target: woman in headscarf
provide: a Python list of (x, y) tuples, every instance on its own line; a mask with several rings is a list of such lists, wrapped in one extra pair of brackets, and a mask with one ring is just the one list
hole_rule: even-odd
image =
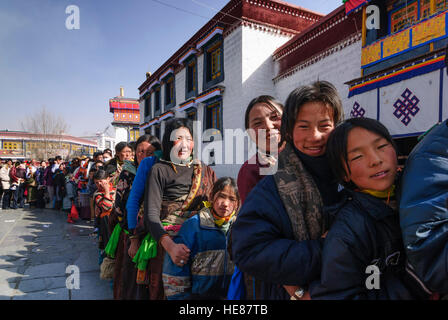
[(126, 206), (131, 189), (136, 175), (137, 169), (145, 158), (154, 156), (154, 152), (161, 149), (161, 144), (158, 138), (145, 134), (138, 139), (135, 145), (135, 156), (134, 161), (124, 160), (123, 166), (118, 180), (114, 207), (109, 220), (111, 230), (116, 230), (113, 228), (118, 228), (115, 232), (119, 232), (118, 242), (116, 246), (115, 256), (114, 281), (114, 299), (119, 300), (123, 299), (127, 300), (144, 299), (148, 299), (148, 291), (144, 285), (137, 285), (136, 280), (137, 271), (131, 258), (127, 253), (129, 249), (131, 242), (128, 236), (127, 212)]
[(343, 113), (341, 100), (334, 86), (327, 81), (318, 81), (310, 85), (298, 88), (291, 92), (286, 101), (281, 126), (281, 138), (286, 141), (285, 149), (279, 154), (276, 172), (260, 181), (245, 200), (235, 223), (232, 228), (232, 251), (234, 261), (241, 270), (262, 281), (261, 299), (298, 299), (309, 296), (307, 286), (320, 275), (321, 265), (322, 238), (330, 226), (330, 219), (324, 214), (323, 205), (334, 205), (339, 201), (338, 185), (332, 173), (325, 154), (328, 136), (341, 119)]
[(183, 244), (176, 244), (171, 238), (176, 235), (184, 221), (197, 213), (203, 206), (203, 201), (210, 200), (211, 190), (216, 179), (214, 171), (200, 161), (193, 159), (193, 149), (194, 145), (192, 124), (191, 120), (183, 118), (176, 118), (167, 122), (162, 143), (163, 155), (159, 162), (153, 166), (146, 184), (146, 189), (144, 201), (144, 221), (145, 227), (151, 237), (152, 242), (157, 244), (156, 256), (149, 260), (149, 271), (150, 300), (165, 299), (162, 278), (163, 261), (166, 251), (170, 256), (175, 265), (182, 266), (187, 263), (190, 249)]
[(97, 192), (94, 193), (94, 196), (96, 223), (95, 227), (98, 228), (98, 245), (100, 253), (99, 258), (100, 265), (101, 264), (106, 255), (104, 251), (109, 240), (111, 233), (109, 226), (109, 219), (111, 212), (112, 212), (116, 194), (116, 188), (112, 184), (110, 177), (105, 170), (98, 170), (94, 176), (94, 180), (97, 187)]
[(125, 160), (132, 160), (133, 156), (133, 149), (131, 144), (125, 141), (118, 143), (115, 147), (115, 157), (106, 163), (104, 168), (111, 178), (111, 182), (115, 187), (117, 185), (119, 176), (122, 170), (123, 165)]

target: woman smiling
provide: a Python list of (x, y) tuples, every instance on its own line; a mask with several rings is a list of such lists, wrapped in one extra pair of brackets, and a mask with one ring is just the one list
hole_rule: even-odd
[(259, 182), (247, 197), (232, 229), (232, 250), (234, 261), (241, 270), (263, 281), (261, 292), (261, 299), (285, 299), (306, 297), (307, 286), (319, 276), (321, 264), (322, 237), (329, 228), (330, 222), (323, 211), (323, 206), (335, 204), (339, 201), (338, 186), (331, 172), (325, 153), (328, 136), (342, 117), (342, 103), (335, 87), (327, 81), (319, 81), (309, 85), (298, 88), (291, 92), (287, 99), (281, 123), (281, 138), (286, 141), (285, 148), (278, 156), (278, 170), (274, 175), (268, 176)]

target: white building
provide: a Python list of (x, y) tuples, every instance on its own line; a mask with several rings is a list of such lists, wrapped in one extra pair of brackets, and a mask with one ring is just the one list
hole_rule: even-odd
[[(162, 137), (164, 129), (164, 120), (174, 117), (188, 117), (200, 121), (199, 133), (211, 128), (220, 133), (228, 129), (244, 129), (244, 112), (251, 99), (263, 94), (271, 95), (284, 102), (291, 91), (300, 86), (319, 80), (326, 80), (334, 84), (341, 95), (345, 117), (367, 116), (382, 121), (395, 138), (401, 154), (407, 155), (416, 143), (418, 136), (438, 121), (445, 119), (448, 113), (447, 100), (448, 77), (444, 71), (444, 48), (448, 42), (448, 1), (434, 0), (405, 0), (367, 1), (350, 0), (325, 16), (277, 0), (232, 0), (173, 55), (139, 87), (141, 130)], [(203, 161), (212, 165), (218, 176), (226, 175), (236, 177), (241, 164), (251, 156), (246, 143), (243, 149), (233, 150), (233, 160), (227, 146), (232, 144), (232, 137), (224, 135), (223, 141), (211, 140), (210, 135), (201, 137), (197, 151)], [(366, 29), (366, 6), (369, 2), (379, 4), (381, 28), (375, 31)], [(417, 100), (406, 102), (403, 96), (409, 90)]]
[[(201, 127), (195, 132), (203, 132), (208, 128), (211, 135), (221, 133), (226, 129), (244, 129), (244, 112), (249, 102), (261, 94), (276, 95), (273, 79), (274, 71), (274, 63), (272, 56), (276, 49), (320, 19), (323, 15), (280, 1), (252, 0), (232, 0), (214, 17), (175, 53), (139, 87), (140, 93), (140, 105), (141, 131), (150, 133), (162, 138), (164, 130), (164, 120), (174, 117), (188, 117), (199, 121)], [(224, 136), (222, 141), (211, 140), (209, 136), (202, 136), (198, 149), (204, 162), (212, 165), (218, 176), (236, 176), (241, 165), (249, 156), (246, 145), (243, 158), (241, 156), (242, 150), (234, 151), (233, 159), (227, 159), (223, 146), (231, 141)]]
[(87, 139), (92, 140), (97, 142), (97, 149), (101, 151), (105, 149), (111, 149), (114, 154), (114, 149), (117, 142), (116, 138), (109, 132), (110, 130), (110, 126), (107, 126), (102, 132), (98, 132), (93, 135), (81, 137)]
[[(448, 1), (434, 0), (424, 0), (404, 1), (400, 0), (368, 1), (348, 0), (345, 4), (326, 16), (307, 30), (294, 38), (274, 52), (275, 70), (274, 86), (276, 96), (282, 100), (297, 86), (320, 80), (330, 81), (336, 86), (342, 97), (345, 117), (367, 117), (379, 120), (387, 127), (394, 138), (403, 161), (417, 142), (417, 138), (435, 124), (444, 120), (448, 115), (448, 77), (446, 72), (445, 49), (448, 43)], [(367, 29), (369, 18), (365, 8), (371, 4), (375, 6), (380, 29)]]

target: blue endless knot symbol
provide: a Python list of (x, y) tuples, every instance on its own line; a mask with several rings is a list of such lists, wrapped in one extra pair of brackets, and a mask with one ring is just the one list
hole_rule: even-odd
[(402, 99), (403, 100), (397, 99), (393, 106), (395, 109), (394, 114), (398, 119), (402, 118), (401, 121), (406, 127), (412, 120), (410, 116), (415, 116), (420, 110), (418, 104), (420, 100), (407, 88), (401, 95)]
[(351, 112), (350, 113), (351, 118), (357, 118), (364, 117), (365, 113), (365, 109), (360, 106), (358, 102), (355, 102), (353, 106), (353, 108)]

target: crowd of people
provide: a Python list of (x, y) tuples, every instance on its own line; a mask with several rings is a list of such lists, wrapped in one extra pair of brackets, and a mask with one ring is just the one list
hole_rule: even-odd
[[(50, 208), (67, 210), (68, 222), (73, 222), (72, 207), (76, 207), (80, 217), (94, 223), (97, 236), (102, 279), (112, 279), (114, 299), (187, 300), (257, 300), (261, 299), (298, 300), (321, 299), (418, 300), (442, 299), (448, 292), (447, 254), (448, 224), (448, 120), (432, 129), (414, 149), (404, 168), (399, 168), (397, 147), (386, 127), (376, 120), (367, 118), (343, 119), (342, 102), (336, 89), (330, 82), (318, 81), (291, 91), (284, 105), (273, 97), (265, 95), (254, 98), (246, 108), (245, 127), (257, 147), (255, 155), (241, 166), (237, 177), (217, 177), (213, 170), (194, 155), (193, 127), (190, 119), (176, 118), (167, 121), (162, 141), (146, 133), (134, 143), (122, 142), (116, 145), (114, 158), (110, 150), (96, 153), (92, 159), (76, 159), (64, 164), (59, 156), (46, 162), (13, 163), (7, 160), (0, 171), (3, 190), (3, 208), (23, 206), (25, 190), (29, 204), (40, 207), (45, 202)], [(413, 190), (416, 175), (429, 177), (417, 193)], [(421, 167), (421, 163), (432, 157), (436, 159)], [(366, 270), (374, 270), (372, 279)]]

